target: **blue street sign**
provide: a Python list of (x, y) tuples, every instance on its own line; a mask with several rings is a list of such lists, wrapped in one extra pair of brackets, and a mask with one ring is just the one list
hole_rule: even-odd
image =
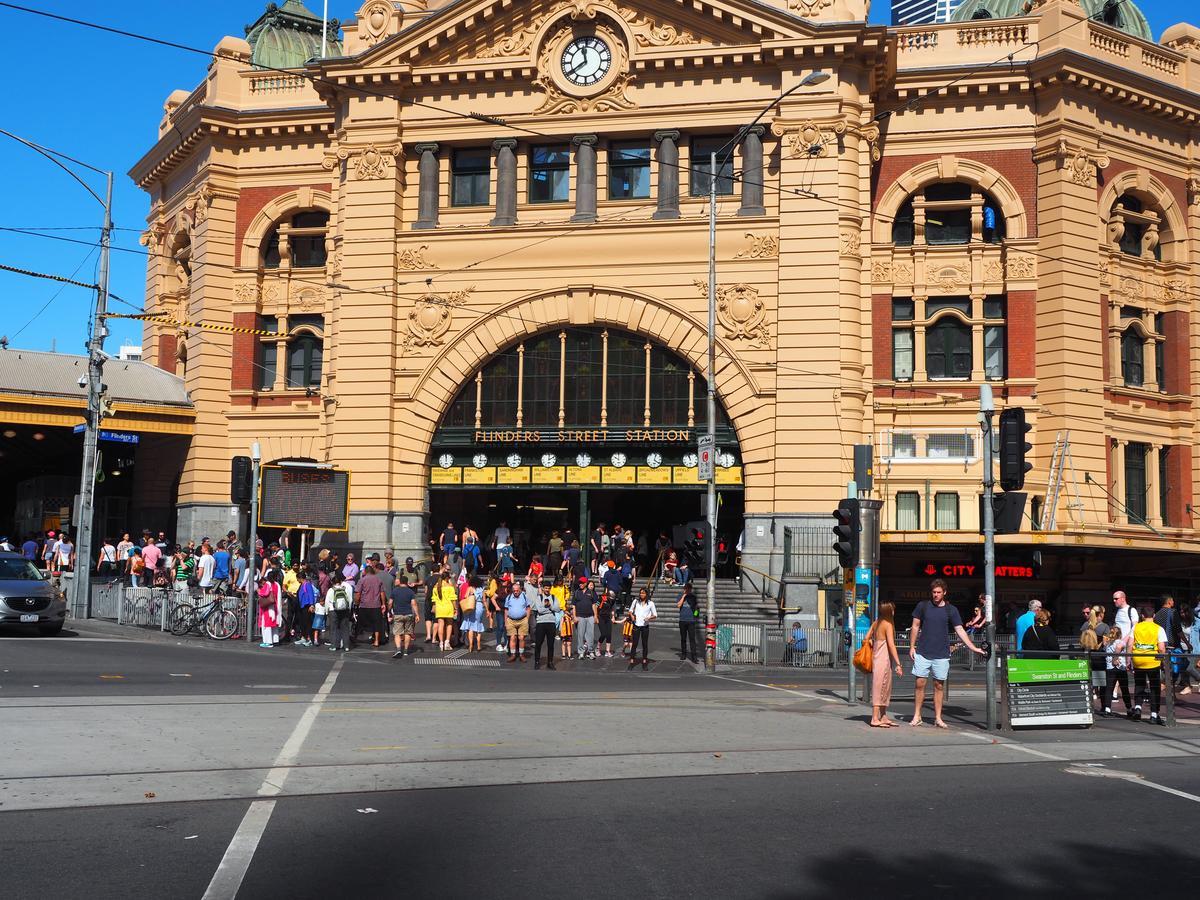
[[(131, 445), (137, 445), (141, 442), (138, 434), (105, 430), (101, 429), (99, 433), (99, 440)], [(86, 426), (82, 424), (77, 424), (73, 429), (74, 434), (79, 434), (84, 432)]]

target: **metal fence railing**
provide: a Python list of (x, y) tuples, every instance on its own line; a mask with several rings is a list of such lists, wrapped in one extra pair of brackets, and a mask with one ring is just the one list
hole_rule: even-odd
[(807, 645), (802, 652), (789, 643), (791, 631), (774, 624), (738, 623), (719, 626), (717, 630), (717, 659), (718, 663), (767, 666), (787, 666), (817, 668), (831, 668), (845, 661), (841, 633), (835, 629), (806, 629)]
[(800, 526), (784, 528), (784, 576), (816, 578), (824, 582), (837, 581), (840, 569), (840, 563), (832, 547), (830, 527)]

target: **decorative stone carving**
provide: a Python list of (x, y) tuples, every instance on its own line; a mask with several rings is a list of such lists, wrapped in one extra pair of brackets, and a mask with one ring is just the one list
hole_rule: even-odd
[(957, 288), (970, 284), (970, 267), (966, 264), (957, 264), (955, 265), (944, 265), (937, 268), (931, 275), (929, 282), (947, 293), (951, 293)]
[(1113, 278), (1118, 269), (1118, 264), (1116, 260), (1112, 258), (1107, 258), (1102, 261), (1099, 271), (1099, 275), (1098, 282), (1100, 286), (1105, 287), (1111, 286), (1113, 282)]
[(409, 312), (406, 323), (407, 329), (402, 344), (405, 349), (428, 346), (440, 346), (452, 323), (454, 308), (463, 305), (474, 290), (474, 286), (464, 290), (445, 295), (430, 293), (417, 300), (413, 309)]
[(412, 271), (419, 270), (438, 269), (437, 265), (427, 258), (425, 254), (428, 249), (428, 245), (422, 245), (417, 248), (409, 248), (399, 251), (397, 258), (397, 265), (399, 269)]
[(1187, 287), (1186, 279), (1178, 278), (1163, 281), (1162, 289), (1163, 287), (1162, 299), (1170, 301), (1177, 300), (1183, 297)]
[(748, 240), (749, 245), (735, 254), (735, 259), (760, 259), (777, 258), (779, 254), (779, 241), (777, 236), (773, 233), (756, 234), (752, 232), (746, 232), (744, 237)]
[(304, 288), (293, 295), (290, 303), (289, 308), (298, 310), (307, 313), (324, 309), (324, 300), (320, 293), (315, 288)]
[(634, 34), (639, 47), (686, 45), (698, 42), (695, 36), (670, 24), (658, 24), (641, 13), (625, 7), (620, 7), (619, 12)]
[(891, 283), (892, 279), (892, 266), (890, 262), (883, 260), (874, 260), (872, 266), (872, 283), (883, 284)]
[(902, 262), (896, 263), (893, 269), (893, 279), (896, 284), (911, 284), (913, 280), (913, 268), (911, 264)]
[(1002, 281), (1004, 277), (1003, 266), (999, 260), (989, 260), (984, 263), (984, 280), (991, 283), (996, 283)]
[(238, 303), (247, 304), (252, 304), (257, 300), (258, 294), (258, 286), (253, 282), (246, 282), (238, 285), (235, 289), (235, 296)]
[[(380, 179), (386, 176), (390, 161), (394, 158), (403, 156), (403, 145), (380, 148), (373, 143), (361, 148), (341, 147), (335, 152), (327, 153), (322, 162), (322, 168), (331, 171), (339, 166), (339, 162), (352, 160), (354, 176), (357, 180), (367, 180)], [(348, 162), (347, 168), (348, 174), (351, 163)]]
[(209, 209), (215, 196), (208, 184), (204, 184), (187, 198), (182, 207), (190, 213), (192, 221), (192, 230), (207, 219)]
[(328, 278), (332, 281), (336, 280), (342, 274), (344, 256), (342, 247), (339, 245), (335, 252), (328, 256), (326, 268)]
[(1190, 176), (1187, 181), (1187, 189), (1189, 201), (1189, 205), (1200, 205), (1200, 176)]
[(279, 286), (275, 283), (268, 283), (263, 285), (261, 293), (263, 306), (273, 305), (277, 303), (279, 298)]
[(139, 238), (139, 243), (143, 246), (150, 248), (161, 248), (168, 234), (168, 228), (166, 220), (160, 216)]
[(1083, 186), (1096, 186), (1097, 170), (1106, 169), (1110, 163), (1109, 156), (1102, 154), (1092, 154), (1082, 148), (1073, 148), (1065, 141), (1060, 141), (1058, 148), (1058, 155), (1061, 167), (1073, 183)]
[(839, 252), (840, 256), (856, 258), (860, 257), (860, 245), (861, 235), (857, 229), (842, 229), (840, 236), (840, 248)]
[[(826, 145), (835, 140), (834, 135), (825, 132), (818, 123), (811, 119), (803, 122), (798, 126), (790, 126), (777, 122), (772, 125), (772, 133), (784, 139), (791, 157), (820, 157), (825, 155)], [(844, 131), (844, 122), (841, 129)]]
[(820, 11), (833, 5), (833, 0), (788, 0), (788, 8), (797, 12), (803, 17), (812, 17)]
[(1013, 254), (1008, 257), (1006, 271), (1008, 279), (1015, 279), (1028, 280), (1036, 277), (1036, 262), (1034, 257), (1026, 254)]
[(373, 0), (359, 9), (358, 18), (359, 39), (365, 47), (373, 47), (387, 36), (392, 19), (402, 13), (395, 6), (385, 0)]
[[(718, 321), (724, 330), (726, 339), (740, 339), (748, 341), (753, 348), (771, 349), (770, 329), (766, 319), (766, 306), (758, 296), (758, 291), (750, 285), (739, 283), (734, 285), (717, 287), (716, 308)], [(694, 282), (704, 298), (708, 298), (708, 285), (697, 278)]]

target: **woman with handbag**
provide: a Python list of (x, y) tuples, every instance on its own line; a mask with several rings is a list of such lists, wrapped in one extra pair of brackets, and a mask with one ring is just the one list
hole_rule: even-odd
[(872, 648), (872, 694), (873, 714), (870, 723), (871, 727), (894, 727), (898, 724), (886, 716), (891, 697), (894, 670), (896, 676), (903, 676), (903, 671), (895, 643), (894, 604), (890, 602), (879, 603), (878, 615), (867, 638)]

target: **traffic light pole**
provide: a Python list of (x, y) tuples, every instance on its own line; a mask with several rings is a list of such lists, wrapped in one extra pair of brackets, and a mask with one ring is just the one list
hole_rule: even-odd
[[(715, 421), (716, 289), (716, 236), (717, 152), (710, 154), (708, 294), (707, 426), (708, 446), (715, 448)], [(707, 486), (708, 568), (706, 589), (705, 671), (714, 674), (716, 669), (715, 558), (715, 532), (717, 515), (715, 471), (715, 460), (712, 461)]]
[(253, 642), (254, 620), (257, 613), (257, 601), (255, 587), (257, 563), (256, 553), (261, 451), (259, 442), (255, 441), (251, 447), (252, 487), (250, 509), (249, 545), (247, 549), (247, 569), (248, 573), (247, 590), (247, 609), (246, 638), (248, 642)]
[[(987, 640), (990, 647), (995, 647), (996, 631), (995, 588), (995, 530), (994, 489), (995, 485), (994, 464), (994, 439), (992, 421), (995, 410), (991, 386), (984, 383), (980, 388), (980, 406), (979, 419), (983, 442), (983, 481), (982, 528), (984, 536), (984, 606)], [(989, 732), (997, 728), (996, 685), (996, 660), (988, 657), (985, 661), (986, 695), (986, 721)]]

